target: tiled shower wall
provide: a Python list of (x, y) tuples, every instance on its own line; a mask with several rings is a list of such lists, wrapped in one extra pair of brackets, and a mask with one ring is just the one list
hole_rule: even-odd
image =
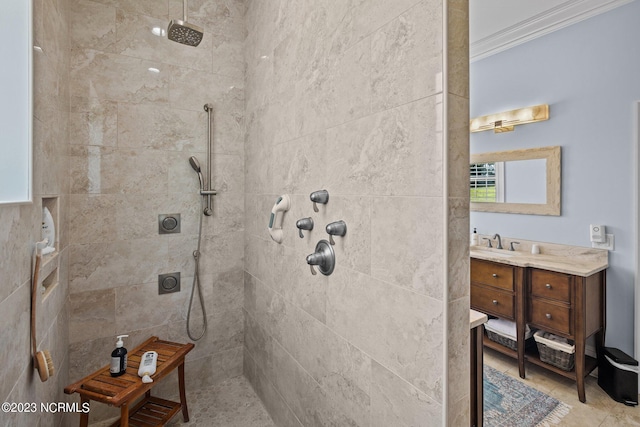
[[(69, 303), (67, 262), (69, 250), (66, 222), (68, 199), (68, 163), (69, 81), (67, 72), (69, 62), (68, 39), (68, 0), (35, 0), (33, 4), (34, 44), (43, 50), (34, 50), (33, 173), (33, 204), (0, 206), (0, 310), (3, 320), (0, 324), (0, 334), (3, 344), (0, 354), (0, 395), (4, 402), (57, 402), (65, 400), (63, 390), (68, 381), (68, 311)], [(57, 284), (44, 299), (41, 292), (37, 297), (37, 332), (38, 350), (50, 350), (56, 374), (46, 382), (41, 382), (32, 364), (30, 334), (31, 259), (35, 242), (41, 240), (42, 197), (58, 198), (53, 209), (58, 224), (57, 231), (56, 254), (47, 256), (43, 271), (48, 271), (57, 266)], [(42, 414), (38, 408), (37, 413), (4, 413), (0, 415), (3, 425), (58, 426), (63, 422), (63, 414)]]
[[(469, 383), (468, 334), (468, 189), (464, 177), (468, 166), (468, 2), (432, 0), (326, 0), (313, 2), (247, 1), (246, 102), (245, 341), (244, 371), (278, 425), (424, 426), (468, 424)], [(332, 276), (312, 275), (305, 260), (320, 239), (328, 239), (324, 226), (339, 219), (347, 223), (347, 236), (335, 238), (336, 267)], [(271, 240), (266, 228), (272, 204), (281, 193), (291, 194), (292, 206), (284, 218), (284, 239), (281, 245)], [(329, 202), (314, 213), (308, 194), (325, 188), (330, 193)], [(297, 219), (311, 216), (316, 227), (299, 238), (294, 224)]]
[[(70, 0), (70, 139), (69, 268), (70, 308), (70, 379), (77, 380), (108, 362), (117, 334), (130, 334), (124, 345), (130, 349), (151, 335), (182, 342), (189, 342), (186, 332), (187, 307), (194, 274), (193, 252), (196, 248), (201, 210), (198, 178), (187, 159), (194, 154), (206, 169), (207, 115), (203, 108), (205, 103), (214, 104), (213, 176), (218, 195), (214, 197), (214, 216), (204, 218), (201, 263), (201, 278), (209, 326), (206, 334), (187, 358), (186, 375), (190, 390), (242, 373), (243, 329), (242, 298), (243, 281), (244, 157), (244, 6), (242, 1), (192, 0), (189, 4), (189, 21), (204, 28), (204, 38), (199, 47), (185, 46), (154, 35), (152, 27), (166, 29), (170, 19), (182, 19), (182, 0)], [(181, 272), (181, 292), (158, 296), (158, 273)], [(181, 213), (181, 233), (158, 235), (158, 214)], [(202, 315), (196, 294), (192, 322), (195, 335), (201, 331)], [(92, 411), (92, 420), (107, 415)], [(166, 388), (175, 391), (170, 383)]]

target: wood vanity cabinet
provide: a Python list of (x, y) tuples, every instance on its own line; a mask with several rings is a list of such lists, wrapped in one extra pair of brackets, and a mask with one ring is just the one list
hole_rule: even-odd
[[(604, 343), (605, 321), (606, 269), (586, 277), (530, 267), (520, 267), (471, 258), (471, 308), (498, 317), (515, 321), (517, 330), (517, 352), (490, 340), (485, 336), (484, 344), (518, 360), (520, 377), (525, 378), (525, 362), (535, 364), (576, 381), (580, 401), (585, 403), (584, 379), (597, 365), (597, 360), (585, 354), (586, 341), (591, 335), (595, 337), (596, 351), (599, 355)], [(541, 329), (575, 341), (575, 368), (568, 372), (546, 363), (540, 360), (536, 346), (528, 346), (525, 352), (524, 332), (526, 324), (535, 329)]]

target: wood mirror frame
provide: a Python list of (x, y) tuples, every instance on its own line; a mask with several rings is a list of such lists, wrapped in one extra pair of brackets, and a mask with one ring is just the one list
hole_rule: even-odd
[(542, 204), (530, 203), (518, 203), (470, 202), (470, 211), (542, 215), (561, 216), (561, 146), (546, 147), (488, 153), (474, 154), (470, 155), (470, 164), (496, 162), (541, 159), (546, 159), (546, 203)]

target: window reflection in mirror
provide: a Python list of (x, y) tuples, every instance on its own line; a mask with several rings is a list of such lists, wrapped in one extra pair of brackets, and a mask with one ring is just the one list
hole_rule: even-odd
[(539, 204), (546, 203), (546, 159), (532, 159), (503, 162), (493, 162), (475, 163), (470, 165), (470, 202), (488, 203), (526, 203)]

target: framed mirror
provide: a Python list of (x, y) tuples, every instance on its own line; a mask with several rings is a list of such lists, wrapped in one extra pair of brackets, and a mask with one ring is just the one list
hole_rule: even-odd
[(476, 154), (472, 154), (470, 158), (470, 208), (473, 211), (560, 216), (561, 212), (561, 146), (546, 147)]
[(32, 2), (23, 0), (1, 0), (0, 5), (0, 55), (6, 65), (0, 68), (0, 151), (0, 204), (20, 203), (31, 202), (32, 198)]

